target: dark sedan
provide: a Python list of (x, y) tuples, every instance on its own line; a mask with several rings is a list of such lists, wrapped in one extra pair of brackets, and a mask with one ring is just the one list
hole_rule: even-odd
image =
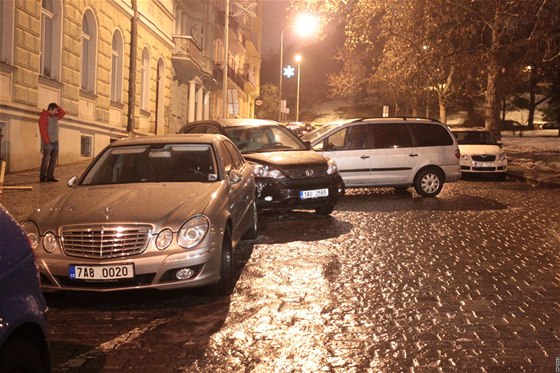
[(262, 210), (314, 209), (318, 214), (329, 215), (333, 210), (338, 200), (344, 193), (344, 184), (334, 161), (315, 152), (292, 132), (277, 122), (268, 120), (250, 119), (228, 119), (224, 120), (209, 120), (192, 122), (180, 128), (179, 133), (220, 133), (225, 135), (233, 141), (247, 160), (252, 163), (257, 185), (258, 207)]

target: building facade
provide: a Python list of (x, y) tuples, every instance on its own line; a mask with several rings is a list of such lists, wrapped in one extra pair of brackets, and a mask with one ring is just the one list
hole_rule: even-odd
[[(258, 94), (258, 81), (252, 77), (260, 72), (260, 13), (241, 26), (230, 16), (230, 38), (245, 48), (230, 49), (230, 68), (238, 74), (228, 75), (228, 90), (237, 89), (239, 111), (229, 114), (223, 111), (223, 85), (220, 73), (223, 69), (224, 1), (182, 0), (1, 0), (0, 5), (0, 26), (3, 31), (0, 39), (0, 158), (6, 161), (8, 172), (38, 168), (40, 161), (40, 136), (37, 122), (40, 112), (51, 102), (56, 102), (68, 112), (60, 122), (60, 148), (59, 163), (69, 163), (93, 158), (113, 140), (123, 137), (173, 133), (183, 124), (198, 119), (228, 116), (253, 117), (253, 103)], [(249, 44), (244, 35), (252, 36)]]

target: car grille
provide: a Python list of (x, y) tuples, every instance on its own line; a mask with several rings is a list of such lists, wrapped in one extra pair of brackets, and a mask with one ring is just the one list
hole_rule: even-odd
[(327, 166), (311, 166), (309, 167), (302, 167), (298, 168), (288, 169), (284, 171), (285, 175), (289, 177), (278, 181), (280, 181), (283, 185), (292, 186), (298, 185), (302, 186), (309, 185), (315, 185), (320, 184), (327, 183), (331, 180), (332, 176), (327, 173)]
[(473, 155), (472, 158), (475, 161), (487, 162), (490, 161), (495, 161), (496, 157), (495, 155)]
[(308, 167), (304, 167), (289, 169), (286, 170), (285, 173), (288, 177), (295, 179), (302, 178), (309, 178), (316, 177), (327, 176), (327, 166), (312, 166)]
[(117, 225), (113, 226), (80, 227), (64, 228), (62, 231), (62, 243), (64, 252), (70, 256), (86, 258), (106, 259), (111, 258), (124, 257), (139, 254), (145, 250), (150, 233), (151, 227), (146, 225), (140, 226), (128, 226)]

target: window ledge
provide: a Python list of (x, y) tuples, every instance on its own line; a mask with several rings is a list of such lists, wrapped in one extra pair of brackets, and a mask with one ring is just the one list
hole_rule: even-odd
[(145, 117), (150, 117), (151, 115), (150, 111), (148, 111), (144, 109), (140, 109), (140, 114)]
[(17, 67), (8, 63), (4, 62), (0, 62), (0, 72), (8, 73), (12, 73), (16, 71), (17, 69)]
[(39, 77), (39, 83), (45, 85), (55, 88), (60, 88), (64, 85), (61, 82), (52, 78), (41, 75)]
[(97, 95), (94, 93), (81, 89), (80, 92), (80, 96), (86, 99), (92, 100), (93, 101), (97, 99)]
[(122, 102), (114, 101), (110, 101), (110, 106), (114, 108), (121, 109), (125, 108), (124, 107), (124, 104)]

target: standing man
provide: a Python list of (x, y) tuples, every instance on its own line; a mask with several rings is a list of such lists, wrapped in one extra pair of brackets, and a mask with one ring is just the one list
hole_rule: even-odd
[(59, 131), (58, 120), (63, 118), (66, 113), (64, 110), (55, 103), (49, 103), (47, 110), (42, 110), (38, 123), (41, 137), (41, 150), (42, 156), (40, 172), (40, 182), (57, 182), (58, 180), (54, 178), (54, 170), (58, 159), (59, 147), (58, 139)]

